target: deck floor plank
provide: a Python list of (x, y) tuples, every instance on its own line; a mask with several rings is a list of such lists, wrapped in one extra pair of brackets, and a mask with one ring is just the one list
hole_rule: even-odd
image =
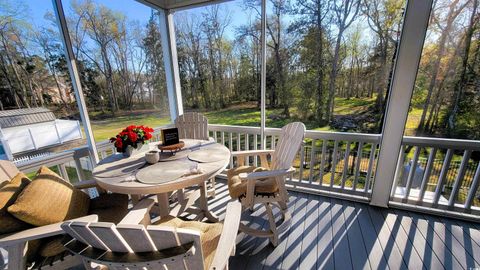
[(378, 238), (382, 246), (384, 255), (389, 265), (390, 269), (408, 269), (405, 263), (402, 258), (402, 255), (388, 226), (383, 216), (378, 208), (370, 207), (366, 205), (362, 205), (363, 208), (368, 210), (370, 216), (373, 224), (378, 236)]
[(369, 264), (368, 256), (361, 231), (359, 223), (357, 218), (357, 214), (353, 203), (346, 201), (342, 201), (343, 205), (342, 209), (345, 221), (345, 226), (347, 229), (347, 234), (352, 262), (354, 269), (371, 269), (370, 262)]
[(471, 255), (475, 261), (475, 267), (468, 265), (468, 267), (476, 268), (480, 268), (480, 246), (472, 239), (470, 234), (466, 231), (461, 228), (457, 223), (452, 220), (443, 218), (435, 217), (435, 219), (444, 224), (446, 228), (458, 241), (463, 247), (465, 251)]
[(462, 245), (453, 235), (446, 227), (445, 225), (439, 221), (434, 217), (428, 216), (429, 220), (430, 220), (429, 224), (440, 237), (444, 241), (445, 245), (450, 249), (454, 257), (457, 259), (464, 269), (468, 269), (472, 268), (475, 264), (475, 260), (473, 258), (469, 253), (465, 251)]
[(470, 238), (470, 239), (476, 243), (480, 246), (480, 229), (479, 229), (474, 225), (476, 224), (466, 222), (461, 220), (457, 220), (449, 219), (450, 221), (454, 222), (461, 227)]
[[(279, 245), (275, 248), (270, 244), (268, 239), (253, 237), (240, 233), (237, 239), (236, 255), (230, 258), (229, 269), (235, 269), (357, 269), (418, 269), (422, 268), (433, 269), (468, 269), (468, 267), (479, 267), (480, 253), (480, 232), (478, 224), (399, 210), (377, 208), (361, 203), (355, 203), (321, 196), (295, 192), (290, 192), (289, 210), (292, 215), (292, 227), (280, 237)], [(225, 212), (225, 207), (230, 199), (225, 181), (219, 180), (217, 184), (217, 196), (209, 200), (210, 208), (223, 219)], [(253, 213), (246, 211), (242, 216), (243, 221), (257, 228), (267, 229), (269, 227), (264, 208), (258, 205)], [(279, 210), (274, 207), (274, 215), (278, 221), (280, 217)]]
[(345, 225), (345, 221), (343, 213), (343, 205), (341, 200), (335, 199), (331, 199), (332, 207), (331, 211), (333, 240), (334, 250), (334, 259), (335, 269), (353, 269), (352, 261), (351, 256), (349, 245), (349, 241), (347, 233), (347, 228)]
[(319, 208), (319, 202), (314, 195), (308, 195), (308, 201), (306, 209), (307, 213), (305, 217), (301, 247), (300, 262), (299, 269), (316, 269), (317, 257), (317, 245)]
[(422, 234), (446, 269), (461, 269), (463, 268), (457, 259), (453, 255), (451, 251), (445, 244), (445, 243), (437, 233), (432, 229), (434, 228), (429, 225), (432, 221), (424, 218), (421, 214), (411, 212), (407, 212), (416, 226), (418, 231)]
[(355, 208), (357, 215), (360, 228), (364, 242), (365, 247), (367, 251), (368, 255), (369, 262), (372, 269), (390, 269), (384, 255), (383, 249), (367, 209), (366, 209), (364, 204), (354, 203)]
[(334, 269), (334, 258), (333, 254), (334, 250), (333, 243), (333, 233), (331, 219), (331, 203), (330, 198), (317, 196), (319, 203), (319, 211), (317, 245), (317, 260), (316, 264), (318, 269)]
[(413, 244), (409, 239), (408, 236), (402, 227), (398, 216), (393, 213), (389, 211), (381, 210), (382, 214), (383, 214), (387, 224), (388, 225), (397, 245), (398, 246), (403, 258), (409, 269), (419, 269), (421, 268), (426, 269), (423, 263), (422, 259), (419, 255)]
[(291, 224), (287, 239), (287, 247), (285, 251), (283, 256), (281, 268), (284, 269), (297, 269), (299, 264), (302, 248), (302, 244), (304, 229), (305, 216), (311, 213), (307, 212), (308, 194), (299, 194), (298, 199), (295, 206), (295, 213), (297, 214), (292, 216), (292, 224)]
[(417, 252), (420, 256), (423, 261), (423, 264), (426, 269), (440, 269), (444, 268), (444, 267), (437, 255), (433, 252), (432, 248), (428, 243), (421, 233), (417, 231), (416, 225), (414, 223), (411, 217), (406, 213), (402, 211), (395, 210), (394, 212), (397, 216), (403, 229), (406, 233), (410, 241)]

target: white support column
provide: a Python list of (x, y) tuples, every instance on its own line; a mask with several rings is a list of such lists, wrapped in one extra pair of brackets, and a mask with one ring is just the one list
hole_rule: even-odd
[(261, 120), (261, 149), (265, 149), (266, 145), (265, 126), (266, 128), (266, 0), (262, 0), (261, 3), (261, 62)]
[(381, 145), (372, 193), (371, 204), (383, 207), (388, 207), (390, 193), (393, 183), (398, 156), (401, 146), (410, 103), (414, 87), (417, 72), (427, 28), (432, 4), (432, 0), (427, 0), (415, 1), (411, 0), (407, 2), (400, 42), (397, 53), (397, 57), (394, 69), (393, 81), (391, 85), (383, 127)]
[(73, 52), (72, 46), (63, 8), (61, 0), (52, 0), (53, 6), (57, 21), (57, 24), (65, 52), (66, 59), (70, 77), (74, 91), (79, 112), (86, 136), (87, 142), (90, 152), (90, 156), (95, 166), (99, 161), (98, 154), (93, 134), (91, 127), (86, 104), (84, 98), (83, 90), (81, 84), (76, 63), (75, 56)]
[(161, 40), (165, 70), (167, 90), (168, 96), (171, 120), (173, 122), (177, 116), (183, 114), (183, 107), (181, 90), (177, 52), (174, 23), (173, 13), (169, 10), (165, 10), (157, 7), (156, 9), (159, 11), (160, 23)]

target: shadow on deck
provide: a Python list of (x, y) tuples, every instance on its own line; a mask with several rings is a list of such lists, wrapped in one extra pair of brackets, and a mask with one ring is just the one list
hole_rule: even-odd
[[(369, 205), (296, 192), (290, 192), (289, 208), (293, 216), (290, 230), (281, 236), (279, 245), (275, 248), (269, 244), (268, 239), (251, 237), (242, 233), (237, 237), (237, 246), (236, 255), (230, 259), (230, 269), (468, 269), (480, 267), (480, 225), (457, 220), (392, 209), (377, 208)], [(225, 181), (219, 180), (217, 184), (217, 196), (209, 201), (213, 211), (223, 218), (226, 202), (230, 199)], [(251, 217), (246, 212), (242, 220), (257, 228), (267, 228), (268, 224), (263, 208), (257, 207)]]

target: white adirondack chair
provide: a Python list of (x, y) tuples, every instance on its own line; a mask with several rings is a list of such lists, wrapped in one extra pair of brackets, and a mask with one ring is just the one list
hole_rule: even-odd
[(190, 139), (209, 140), (208, 129), (208, 120), (203, 114), (195, 112), (187, 112), (178, 116), (175, 120), (175, 125), (178, 129), (180, 139)]
[[(240, 230), (248, 234), (260, 237), (268, 237), (275, 247), (278, 243), (278, 236), (289, 228), (291, 216), (287, 210), (288, 194), (285, 185), (285, 178), (293, 173), (295, 169), (291, 166), (295, 157), (303, 141), (306, 129), (304, 124), (300, 122), (295, 122), (287, 125), (282, 128), (281, 134), (275, 150), (257, 150), (232, 152), (232, 156), (237, 157), (237, 163), (238, 167), (231, 169), (227, 172), (228, 180), (229, 192), (232, 198), (239, 199), (244, 210), (249, 209), (253, 209), (254, 205), (261, 204), (265, 206), (269, 221), (270, 228), (267, 230), (259, 230), (250, 228), (243, 224), (240, 224)], [(272, 212), (272, 204), (279, 207), (283, 216), (281, 224), (278, 227)], [(244, 166), (245, 162), (251, 156), (260, 156), (261, 167), (248, 166)], [(272, 157), (268, 163), (268, 156)]]
[[(175, 118), (175, 125), (178, 129), (180, 139), (188, 139), (209, 140), (208, 127), (208, 120), (203, 114), (196, 112), (187, 112)], [(208, 196), (214, 198), (216, 190), (215, 189), (215, 177), (209, 180), (208, 192)]]
[[(132, 210), (118, 225), (102, 222), (65, 222), (62, 226), (65, 232), (71, 236), (71, 240), (66, 240), (65, 247), (73, 253), (83, 257), (85, 268), (90, 269), (97, 264), (108, 267), (108, 269), (176, 269), (228, 269), (228, 258), (234, 253), (236, 234), (237, 236), (241, 212), (241, 205), (237, 202), (230, 202), (227, 206), (225, 221), (212, 259), (205, 261), (202, 238), (207, 237), (201, 235), (209, 233), (207, 228), (202, 234), (197, 230), (191, 229), (187, 226), (182, 228), (169, 225), (154, 225), (150, 225), (150, 219), (149, 210), (155, 202), (150, 199), (143, 199)], [(208, 242), (209, 246), (216, 243)], [(213, 224), (204, 224), (203, 226), (208, 226)]]

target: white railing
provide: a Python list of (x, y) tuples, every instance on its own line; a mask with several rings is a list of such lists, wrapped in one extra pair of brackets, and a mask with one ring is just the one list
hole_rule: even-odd
[[(311, 192), (327, 193), (333, 196), (346, 197), (361, 200), (368, 200), (371, 194), (379, 142), (380, 142), (380, 135), (355, 133), (328, 132), (308, 130), (305, 136), (305, 142), (302, 146), (295, 161), (296, 173), (287, 182), (290, 188)], [(251, 150), (261, 149), (260, 127), (250, 127), (219, 125), (209, 125), (210, 134), (216, 141), (225, 145), (232, 151)], [(279, 128), (266, 128), (266, 149), (275, 149), (275, 145), (281, 132)], [(248, 159), (249, 165), (259, 165), (259, 161), (255, 156)], [(234, 165), (235, 160), (231, 160), (230, 167)]]
[[(471, 214), (476, 220), (480, 214), (478, 196), (480, 181), (480, 168), (477, 155), (480, 151), (480, 141), (474, 141), (430, 138), (404, 137), (402, 151), (400, 155), (390, 201), (390, 206), (405, 205), (415, 209), (422, 207), (428, 212), (443, 211)], [(372, 194), (381, 136), (369, 134), (313, 131), (306, 131), (305, 141), (300, 150), (294, 164), (297, 170), (287, 182), (289, 188), (298, 191), (317, 193), (352, 200), (368, 202)], [(19, 169), (27, 173), (37, 170), (41, 165), (58, 166), (59, 171), (65, 179), (73, 182), (89, 179), (91, 172), (81, 163), (90, 162), (89, 150), (86, 146), (18, 164)], [(209, 125), (210, 136), (216, 141), (223, 144), (232, 151), (261, 149), (260, 128), (222, 125)], [(281, 130), (276, 128), (266, 128), (266, 149), (275, 149)], [(114, 145), (107, 141), (96, 144), (101, 159), (115, 152)], [(160, 141), (160, 130), (172, 125), (155, 128), (153, 141)], [(261, 161), (251, 156), (248, 160), (249, 165), (258, 165)], [(235, 166), (236, 160), (231, 159), (229, 167)], [(73, 175), (75, 179), (68, 179)]]
[(400, 203), (437, 209), (479, 215), (480, 211), (480, 203), (478, 190), (480, 182), (480, 170), (479, 161), (480, 141), (434, 138), (412, 137), (404, 137), (395, 176), (395, 180), (391, 195), (391, 201)]

